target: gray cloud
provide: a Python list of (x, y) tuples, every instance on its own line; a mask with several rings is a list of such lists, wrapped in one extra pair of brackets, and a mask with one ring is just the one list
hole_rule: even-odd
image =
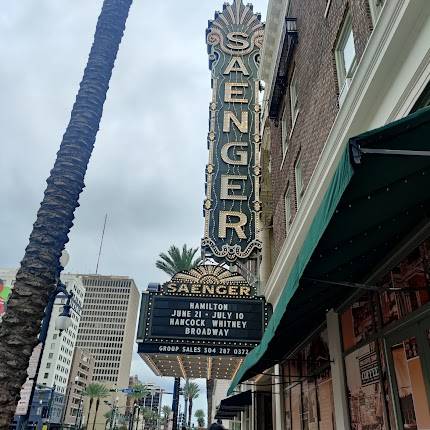
[[(108, 212), (108, 223), (100, 269), (100, 273), (130, 275), (141, 289), (150, 281), (166, 281), (166, 276), (153, 267), (157, 255), (171, 244), (198, 246), (203, 232), (202, 203), (204, 195), (204, 170), (207, 160), (206, 142), (210, 81), (204, 35), (208, 19), (212, 19), (215, 9), (222, 9), (222, 1), (166, 0), (158, 2), (137, 1), (133, 4), (113, 75), (95, 148), (86, 177), (86, 188), (82, 194), (68, 248), (71, 255), (68, 272), (94, 272), (104, 214)], [(2, 208), (0, 218), (0, 267), (16, 267), (22, 257), (53, 161), (67, 123), (88, 54), (102, 0), (21, 0), (17, 2), (6, 2), (0, 10), (0, 41), (2, 54), (0, 112), (2, 138), (0, 163)], [(133, 360), (132, 373), (138, 373), (143, 380), (153, 380), (171, 391), (172, 381), (154, 377), (136, 354)], [(257, 0), (255, 10), (265, 12), (268, 0)], [(206, 409), (204, 392), (195, 407)]]

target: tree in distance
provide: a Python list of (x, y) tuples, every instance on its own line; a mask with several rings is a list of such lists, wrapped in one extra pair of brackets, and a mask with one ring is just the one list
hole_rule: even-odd
[(190, 428), (191, 424), (192, 414), (193, 404), (193, 400), (199, 397), (200, 388), (199, 388), (198, 384), (197, 384), (193, 382), (187, 381), (184, 386), (183, 393), (184, 391), (184, 395), (188, 400), (188, 425)]
[(149, 393), (150, 395), (150, 391), (147, 387), (147, 386), (139, 382), (139, 383), (136, 384), (132, 386), (133, 390), (133, 393), (129, 396), (134, 399), (133, 404), (133, 409), (131, 423), (131, 430), (133, 430), (136, 417), (135, 413), (137, 409), (137, 420), (139, 420), (140, 407), (139, 409), (135, 407), (139, 404), (139, 399), (144, 399)]
[(87, 418), (87, 430), (89, 427), (89, 422), (90, 414), (94, 399), (96, 399), (96, 404), (93, 422), (92, 426), (92, 430), (94, 430), (97, 415), (100, 403), (100, 399), (108, 397), (110, 393), (108, 388), (105, 385), (97, 383), (90, 383), (86, 388), (83, 395), (89, 397), (90, 400), (88, 413)]
[(164, 426), (167, 426), (169, 419), (170, 414), (172, 410), (171, 410), (170, 406), (166, 405), (165, 404), (162, 408), (162, 424), (163, 422)]
[(178, 272), (189, 270), (197, 266), (201, 261), (201, 257), (194, 258), (199, 248), (187, 248), (187, 244), (183, 244), (182, 251), (177, 247), (175, 245), (171, 245), (167, 253), (160, 253), (159, 256), (160, 259), (156, 261), (156, 267), (173, 277)]
[(196, 410), (194, 415), (197, 419), (198, 427), (204, 427), (205, 423), (205, 414), (203, 410), (201, 409), (197, 409), (199, 410)]

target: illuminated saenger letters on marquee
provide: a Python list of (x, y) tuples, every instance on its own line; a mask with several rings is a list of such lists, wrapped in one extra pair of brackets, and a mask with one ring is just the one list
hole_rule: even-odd
[(240, 0), (236, 0), (231, 4), (225, 4), (222, 13), (216, 13), (207, 30), (207, 40), (213, 92), (210, 105), (208, 142), (209, 160), (206, 170), (206, 199), (204, 203), (205, 225), (205, 235), (202, 241), (202, 249), (216, 260), (233, 262), (238, 259), (249, 259), (262, 247), (257, 235), (261, 205), (259, 195), (259, 177), (261, 172), (258, 155), (260, 142), (260, 133), (259, 126), (261, 109), (258, 101), (259, 85), (257, 74), (264, 27), (260, 20), (260, 16), (254, 13), (251, 5), (245, 6)]

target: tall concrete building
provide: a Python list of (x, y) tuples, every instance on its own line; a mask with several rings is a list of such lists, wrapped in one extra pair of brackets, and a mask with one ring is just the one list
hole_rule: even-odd
[[(86, 291), (85, 299), (82, 312), (77, 342), (78, 347), (89, 352), (94, 358), (94, 368), (92, 382), (104, 383), (109, 389), (120, 389), (128, 387), (139, 300), (139, 293), (135, 282), (127, 276), (82, 275), (82, 281)], [(112, 392), (111, 398), (100, 404), (100, 410), (98, 414), (100, 418), (114, 406), (119, 415), (124, 415), (126, 406), (126, 396), (119, 392)], [(96, 427), (102, 428), (104, 424), (98, 419)]]

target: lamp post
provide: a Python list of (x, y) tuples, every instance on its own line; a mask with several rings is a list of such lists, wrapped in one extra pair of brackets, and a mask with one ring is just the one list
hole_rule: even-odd
[[(60, 316), (63, 316), (62, 322), (59, 325), (60, 335), (63, 330), (68, 328), (71, 324), (70, 311), (71, 307), (70, 300), (73, 296), (72, 292), (69, 294), (64, 284), (61, 283), (60, 278), (60, 273), (68, 263), (70, 256), (64, 249), (59, 259), (58, 272), (58, 277), (56, 287), (52, 293), (49, 296), (41, 326), (41, 329), (38, 337), (41, 348), (39, 356), (37, 360), (36, 369), (34, 374), (32, 387), (31, 389), (27, 411), (22, 421), (21, 428), (26, 429), (30, 414), (40, 368), (45, 344), (47, 338), (48, 330), (52, 314), (54, 303), (57, 296), (62, 293), (67, 299), (66, 305), (68, 305), (67, 311), (65, 314), (64, 309)], [(69, 322), (65, 322), (64, 318), (69, 319)]]
[(120, 398), (116, 397), (113, 403), (111, 416), (110, 419), (110, 423), (109, 430), (112, 430), (114, 427), (116, 423), (116, 413), (117, 403), (119, 399)]

